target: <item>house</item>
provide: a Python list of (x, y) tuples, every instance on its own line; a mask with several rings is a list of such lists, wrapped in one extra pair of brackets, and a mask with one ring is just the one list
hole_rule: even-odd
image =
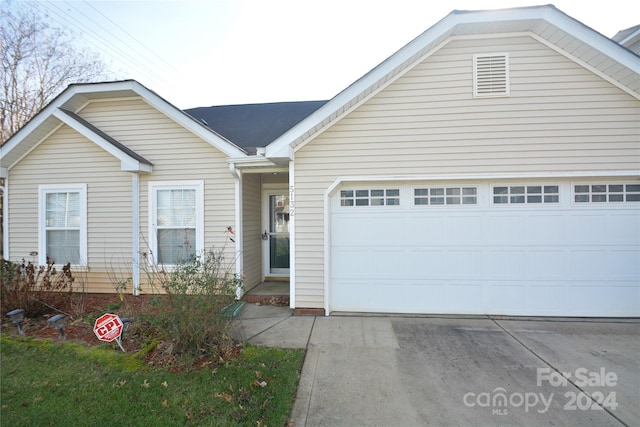
[[(454, 11), (326, 103), (271, 106), (288, 120), (263, 120), (270, 106), (206, 109), (181, 111), (134, 80), (70, 86), (0, 149), (2, 173), (6, 179), (5, 256), (16, 261), (35, 252), (42, 263), (47, 255), (73, 262), (86, 273), (92, 292), (114, 292), (108, 271), (131, 269), (133, 293), (146, 292), (139, 268), (152, 263), (171, 264), (188, 250), (200, 251), (212, 246), (225, 247), (237, 273), (244, 275), (247, 290), (268, 278), (289, 277), (291, 307), (302, 313), (365, 312), (579, 316), (640, 316), (640, 56), (549, 5), (490, 11)], [(245, 113), (246, 125), (277, 127), (266, 133), (250, 127), (244, 133), (232, 124)], [(235, 241), (230, 246), (225, 229), (235, 229)]]

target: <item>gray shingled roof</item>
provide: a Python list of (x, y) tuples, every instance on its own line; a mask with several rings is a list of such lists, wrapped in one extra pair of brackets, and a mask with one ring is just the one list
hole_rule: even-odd
[(252, 155), (257, 147), (264, 147), (326, 103), (328, 101), (303, 101), (301, 102), (288, 102), (201, 107), (183, 110), (187, 113), (230, 141), (246, 150)]

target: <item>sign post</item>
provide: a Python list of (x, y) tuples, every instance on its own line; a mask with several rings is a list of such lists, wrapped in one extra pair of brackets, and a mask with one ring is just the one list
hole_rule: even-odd
[(121, 335), (123, 331), (123, 322), (117, 315), (106, 313), (95, 320), (94, 329), (94, 333), (100, 341), (111, 342), (115, 340), (123, 352), (125, 352), (121, 342)]

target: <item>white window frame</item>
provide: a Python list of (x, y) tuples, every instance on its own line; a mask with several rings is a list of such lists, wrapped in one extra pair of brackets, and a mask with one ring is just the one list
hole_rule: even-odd
[[(510, 68), (509, 63), (510, 61), (508, 53), (487, 53), (485, 54), (479, 54), (473, 55), (473, 94), (474, 98), (506, 97), (510, 96)], [(504, 77), (504, 84), (505, 86), (504, 91), (493, 91), (487, 92), (479, 91), (480, 87), (478, 83), (479, 76), (478, 69), (478, 61), (491, 57), (503, 57), (505, 62)]]
[[(399, 208), (402, 203), (403, 194), (401, 186), (396, 187), (382, 186), (372, 186), (370, 187), (351, 187), (343, 188), (338, 191), (338, 201), (340, 208), (345, 209), (363, 208), (368, 209), (384, 208), (387, 209)], [(353, 195), (350, 199), (354, 201), (354, 205), (343, 205), (343, 200), (345, 200), (341, 193), (345, 191), (353, 191)], [(374, 196), (370, 193), (373, 191), (384, 191), (384, 196)], [(384, 204), (372, 204), (371, 199), (380, 199), (384, 200)], [(397, 196), (389, 196), (386, 192), (390, 190), (399, 192)], [(357, 196), (357, 191), (368, 191), (368, 196)], [(356, 200), (365, 200), (369, 201), (367, 205), (358, 205)], [(398, 199), (398, 204), (389, 204), (387, 203), (389, 199)]]
[[(618, 181), (614, 182), (606, 181), (591, 181), (587, 182), (571, 182), (571, 201), (572, 205), (581, 206), (621, 206), (627, 206), (640, 203), (640, 201), (630, 201), (626, 199), (629, 194), (637, 194), (637, 192), (631, 192), (627, 191), (627, 185), (640, 185), (640, 182), (626, 181)], [(585, 193), (576, 193), (576, 186), (589, 186), (589, 192)], [(606, 186), (606, 191), (602, 192), (593, 192), (593, 186), (602, 185)], [(576, 201), (576, 195), (586, 195), (590, 199), (587, 201)], [(604, 195), (606, 199), (605, 201), (593, 201), (593, 195)], [(610, 186), (622, 186), (622, 192), (611, 191)], [(610, 200), (611, 195), (621, 195), (623, 200)]]
[[(490, 185), (490, 190), (489, 194), (490, 198), (490, 205), (495, 207), (540, 206), (560, 206), (562, 202), (562, 194), (563, 188), (561, 183), (534, 183), (528, 182), (526, 183), (500, 183)], [(509, 190), (507, 194), (494, 194), (494, 187), (507, 187)], [(511, 196), (520, 196), (524, 197), (524, 202), (520, 203), (511, 202)], [(507, 197), (507, 203), (496, 203), (494, 198), (497, 196), (502, 196)], [(544, 196), (546, 195), (557, 196), (557, 200), (552, 202), (544, 202)], [(537, 187), (541, 187), (541, 193), (528, 193), (528, 187)], [(524, 187), (524, 193), (511, 193), (511, 187)], [(541, 196), (541, 202), (528, 202), (528, 196)], [(557, 187), (558, 189), (557, 193), (545, 193), (545, 187)]]
[[(471, 207), (477, 207), (480, 203), (480, 187), (476, 184), (461, 184), (459, 185), (424, 185), (426, 186), (417, 185), (411, 187), (411, 201), (413, 207), (421, 209), (422, 208), (436, 208)], [(432, 197), (442, 197), (444, 204), (431, 204)], [(430, 202), (427, 204), (416, 204), (416, 198), (427, 198)], [(415, 191), (417, 190), (429, 190), (429, 196), (423, 195), (416, 196)], [(431, 189), (442, 189), (444, 193), (443, 195), (431, 195)], [(447, 198), (460, 198), (460, 204), (452, 203), (447, 203)], [(465, 197), (468, 198), (475, 197), (475, 203), (463, 203)], [(448, 194), (448, 190), (454, 190), (452, 189), (460, 190), (460, 195)], [(463, 194), (465, 189), (474, 189), (476, 194)]]
[[(45, 265), (47, 260), (47, 241), (46, 237), (47, 233), (46, 218), (46, 198), (47, 194), (56, 193), (72, 193), (77, 192), (80, 196), (80, 213), (79, 240), (79, 263), (71, 266), (82, 267), (86, 267), (88, 262), (87, 243), (87, 184), (53, 184), (51, 185), (38, 185), (38, 261), (40, 265)], [(57, 262), (56, 265), (62, 265), (65, 263)]]
[[(149, 210), (148, 214), (149, 220), (149, 240), (150, 250), (149, 263), (157, 264), (158, 243), (157, 234), (157, 192), (160, 190), (195, 190), (196, 194), (196, 224), (195, 253), (199, 255), (203, 253), (204, 249), (204, 181), (200, 180), (194, 181), (165, 181), (149, 182), (148, 186), (149, 202)], [(171, 266), (169, 263), (164, 265)]]

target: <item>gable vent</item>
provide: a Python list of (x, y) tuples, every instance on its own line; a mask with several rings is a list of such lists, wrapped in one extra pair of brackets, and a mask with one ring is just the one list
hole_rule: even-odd
[(509, 96), (509, 79), (508, 54), (490, 54), (488, 55), (474, 55), (473, 59), (474, 65), (474, 97)]

